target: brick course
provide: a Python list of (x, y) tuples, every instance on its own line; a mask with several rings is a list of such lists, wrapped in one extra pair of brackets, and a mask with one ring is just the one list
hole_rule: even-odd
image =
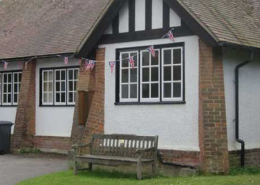
[(229, 168), (228, 152), (227, 135), (226, 116), (225, 101), (224, 80), (223, 69), (222, 52), (222, 48), (213, 48), (208, 46), (200, 40), (200, 49), (199, 82), (199, 130), (200, 156), (201, 160), (202, 170), (207, 173), (227, 173)]
[[(260, 167), (260, 149), (253, 149), (249, 150), (245, 150), (245, 166), (251, 166)], [(230, 151), (229, 154), (230, 167), (240, 167), (240, 151)]]
[(70, 137), (60, 137), (42, 136), (35, 136), (34, 139), (34, 146), (35, 148), (44, 149), (49, 149), (62, 150), (67, 151), (71, 149)]

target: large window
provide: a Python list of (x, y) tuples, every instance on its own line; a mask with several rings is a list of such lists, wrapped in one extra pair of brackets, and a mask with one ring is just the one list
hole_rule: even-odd
[(41, 82), (42, 85), (41, 90), (41, 100), (40, 105), (58, 105), (56, 106), (62, 105), (60, 106), (69, 105), (75, 105), (77, 87), (79, 70), (78, 68), (61, 68), (57, 69), (41, 69), (41, 75), (42, 73)]
[(23, 72), (19, 71), (14, 72), (10, 71), (11, 72), (0, 72), (0, 106), (13, 106), (17, 105), (19, 97), (20, 88), (22, 73)]
[[(117, 102), (130, 102), (134, 103), (151, 102), (163, 102), (161, 103), (170, 102), (175, 102), (182, 103), (185, 101), (184, 96), (184, 60), (183, 55), (184, 51), (184, 44), (173, 45), (155, 46), (156, 57), (153, 57), (146, 47), (143, 48), (118, 50), (119, 57), (120, 61), (120, 65), (117, 66), (117, 73), (120, 73), (117, 76)], [(135, 65), (133, 68), (127, 59), (131, 56), (134, 56)]]

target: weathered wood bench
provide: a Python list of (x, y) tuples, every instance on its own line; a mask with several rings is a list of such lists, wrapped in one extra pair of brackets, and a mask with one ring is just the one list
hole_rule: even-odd
[[(146, 136), (124, 135), (108, 135), (94, 134), (92, 137), (91, 142), (87, 144), (77, 145), (72, 146), (74, 153), (74, 173), (76, 176), (77, 171), (84, 170), (92, 170), (93, 164), (102, 165), (114, 166), (125, 165), (130, 165), (135, 163), (137, 166), (137, 177), (140, 181), (143, 178), (142, 173), (142, 165), (151, 165), (152, 169), (152, 173), (147, 176), (153, 176), (157, 174), (157, 154), (158, 140), (158, 136), (150, 137), (152, 136)], [(78, 162), (84, 163), (88, 163), (89, 168), (85, 169), (78, 169)], [(87, 154), (84, 154), (85, 148), (89, 148)], [(82, 150), (83, 152), (78, 152)]]

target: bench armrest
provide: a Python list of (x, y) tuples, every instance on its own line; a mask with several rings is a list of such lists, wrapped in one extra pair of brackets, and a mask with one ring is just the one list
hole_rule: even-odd
[(153, 152), (151, 151), (155, 152), (157, 148), (155, 147), (150, 147), (152, 148), (143, 149), (139, 149), (135, 152), (138, 154), (142, 154), (148, 152)]
[(91, 147), (92, 145), (92, 143), (90, 143), (86, 144), (74, 145), (73, 144), (71, 148), (75, 150), (79, 149), (80, 148)]

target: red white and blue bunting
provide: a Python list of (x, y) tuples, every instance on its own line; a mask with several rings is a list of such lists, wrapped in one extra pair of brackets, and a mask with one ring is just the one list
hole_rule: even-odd
[[(99, 62), (100, 61), (85, 59), (87, 58), (80, 58), (78, 62), (79, 65), (81, 65), (84, 60), (85, 69), (88, 70), (92, 70), (94, 69), (97, 62)], [(27, 69), (27, 66), (29, 62), (38, 57), (33, 57), (27, 61), (18, 61), (17, 66), (18, 64), (19, 69)], [(175, 42), (175, 39), (173, 35), (173, 29), (172, 29), (166, 33), (161, 39), (168, 38), (173, 42)], [(74, 55), (68, 56), (57, 55), (55, 56), (63, 58), (64, 64), (65, 65), (69, 65), (69, 59), (74, 57)], [(138, 55), (134, 55), (127, 58), (121, 59), (122, 60), (128, 60), (128, 63), (129, 61), (131, 67), (134, 68), (135, 66), (135, 62), (134, 57)], [(114, 69), (117, 64), (117, 62), (120, 62), (120, 60), (115, 60), (117, 61), (110, 61), (108, 62), (111, 70), (111, 73), (113, 73)], [(155, 59), (156, 57), (156, 53), (154, 47), (155, 46), (150, 46), (145, 50), (148, 50)], [(9, 62), (2, 60), (4, 70), (7, 70)]]

